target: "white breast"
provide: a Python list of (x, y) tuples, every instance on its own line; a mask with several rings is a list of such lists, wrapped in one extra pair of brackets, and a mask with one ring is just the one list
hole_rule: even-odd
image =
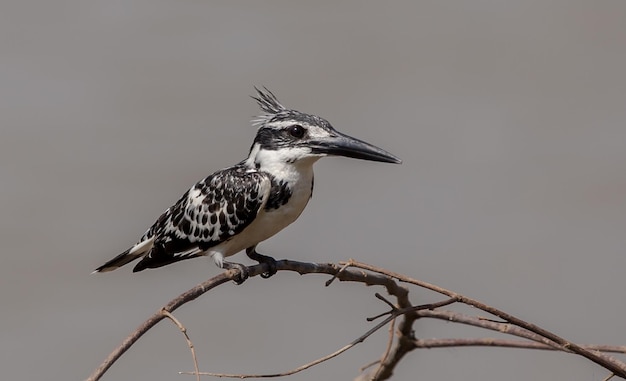
[(218, 262), (220, 257), (228, 257), (271, 237), (296, 220), (305, 208), (312, 194), (313, 174), (312, 162), (282, 166), (280, 171), (272, 173), (277, 179), (288, 183), (292, 194), (287, 203), (276, 209), (265, 210), (263, 206), (254, 221), (240, 233), (229, 240), (210, 249), (208, 253)]

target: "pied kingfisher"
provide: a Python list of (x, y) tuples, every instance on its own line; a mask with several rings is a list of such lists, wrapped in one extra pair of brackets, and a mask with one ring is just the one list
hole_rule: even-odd
[(257, 244), (271, 237), (297, 219), (311, 198), (314, 181), (313, 164), (322, 157), (332, 155), (390, 163), (402, 163), (399, 158), (375, 146), (336, 131), (328, 121), (319, 117), (285, 108), (267, 88), (260, 90), (256, 88), (257, 95), (253, 96), (264, 113), (252, 122), (259, 127), (247, 158), (234, 166), (218, 171), (197, 183), (159, 217), (135, 245), (98, 268), (93, 272), (105, 272), (113, 270), (141, 257), (132, 272), (164, 266), (181, 260), (202, 256), (210, 255), (218, 267), (227, 269), (236, 268), (240, 270), (236, 283), (242, 283), (248, 275), (246, 267), (240, 264), (228, 262), (223, 259), (244, 250), (251, 259), (268, 264), (269, 271), (261, 275), (266, 278), (276, 273), (275, 259), (255, 252)]

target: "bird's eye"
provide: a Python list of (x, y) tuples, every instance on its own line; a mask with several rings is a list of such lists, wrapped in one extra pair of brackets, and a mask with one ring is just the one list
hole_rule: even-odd
[(299, 139), (303, 137), (305, 133), (305, 128), (300, 125), (292, 125), (294, 126), (290, 126), (288, 130), (290, 135), (294, 137)]

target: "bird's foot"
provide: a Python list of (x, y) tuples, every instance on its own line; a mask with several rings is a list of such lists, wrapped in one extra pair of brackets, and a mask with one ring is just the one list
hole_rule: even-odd
[(249, 273), (248, 269), (245, 265), (238, 263), (228, 262), (225, 261), (222, 263), (222, 267), (229, 270), (234, 269), (239, 270), (237, 274), (233, 277), (233, 281), (238, 285), (242, 284), (249, 277)]
[(246, 249), (246, 253), (250, 259), (254, 260), (262, 264), (266, 264), (269, 268), (269, 271), (262, 273), (261, 277), (266, 279), (271, 277), (277, 272), (276, 261), (275, 259), (269, 256), (264, 255), (260, 254), (256, 251), (255, 247), (250, 248)]

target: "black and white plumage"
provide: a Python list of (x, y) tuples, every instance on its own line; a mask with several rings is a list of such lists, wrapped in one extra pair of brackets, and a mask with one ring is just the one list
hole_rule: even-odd
[(159, 217), (135, 245), (98, 268), (94, 272), (107, 272), (120, 267), (136, 259), (140, 259), (133, 271), (159, 267), (185, 259), (206, 255), (211, 256), (217, 265), (222, 268), (238, 267), (241, 271), (243, 282), (247, 273), (242, 265), (228, 262), (223, 259), (243, 250), (253, 259), (270, 264), (269, 277), (276, 269), (272, 269), (273, 259), (256, 253), (256, 245), (272, 236), (296, 220), (304, 209), (312, 194), (313, 184), (313, 164), (323, 156), (334, 155), (391, 163), (401, 163), (399, 159), (386, 151), (338, 132), (325, 119), (285, 108), (268, 89), (258, 90), (255, 99), (264, 113), (253, 122), (259, 127), (247, 159), (231, 167), (218, 171), (197, 183)]

